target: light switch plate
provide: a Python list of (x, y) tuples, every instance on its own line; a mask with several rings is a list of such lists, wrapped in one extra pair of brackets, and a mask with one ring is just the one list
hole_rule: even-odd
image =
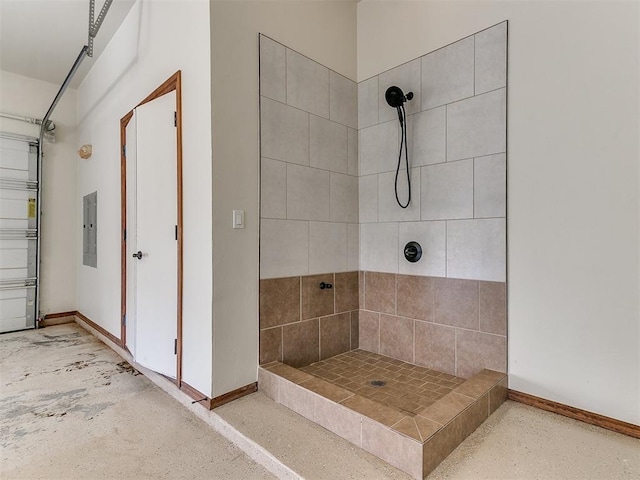
[(245, 214), (244, 210), (233, 210), (233, 229), (244, 229), (244, 214)]

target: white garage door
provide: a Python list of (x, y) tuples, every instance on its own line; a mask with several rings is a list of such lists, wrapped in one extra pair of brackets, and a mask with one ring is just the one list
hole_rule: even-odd
[(5, 332), (33, 328), (36, 320), (35, 304), (36, 294), (37, 235), (38, 195), (37, 172), (37, 139), (0, 134), (0, 332)]

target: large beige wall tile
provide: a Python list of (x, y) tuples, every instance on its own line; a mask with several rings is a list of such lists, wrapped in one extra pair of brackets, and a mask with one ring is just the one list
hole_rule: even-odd
[(261, 156), (270, 158), (309, 166), (309, 114), (305, 112), (269, 99), (262, 96), (260, 109), (261, 141)]
[(263, 35), (260, 35), (260, 95), (267, 97), (282, 103), (286, 103), (286, 50), (284, 46)]
[(346, 174), (348, 170), (348, 127), (315, 115), (311, 115), (309, 124), (310, 132), (310, 165), (317, 168)]
[(330, 216), (329, 207), (329, 172), (324, 170), (291, 164), (287, 164), (287, 219), (328, 221)]
[(487, 29), (475, 34), (475, 95), (506, 86), (507, 74), (507, 23), (503, 22), (495, 26)]
[(308, 271), (308, 259), (309, 229), (308, 222), (287, 220), (262, 219), (261, 224), (260, 247), (260, 275), (261, 279), (284, 277), (296, 275), (306, 275)]
[(365, 277), (365, 309), (367, 310), (389, 314), (396, 314), (396, 274), (373, 272), (366, 272)]
[(397, 275), (397, 314), (404, 317), (428, 321), (432, 321), (433, 317), (434, 301), (434, 279), (422, 276)]
[(357, 83), (333, 71), (330, 71), (330, 118), (331, 120), (355, 129), (358, 128), (358, 87)]
[(288, 48), (286, 52), (287, 70), (287, 104), (297, 108), (323, 117), (329, 119), (329, 69), (314, 61)]
[(473, 160), (464, 160), (463, 161), (427, 166), (421, 168), (423, 192), (421, 199), (421, 219), (426, 220), (437, 220), (467, 218), (473, 218), (473, 172)]
[(502, 336), (459, 329), (456, 334), (457, 370), (456, 375), (466, 378), (471, 376), (485, 368), (501, 372), (506, 372), (507, 351), (506, 348), (506, 337)]
[(332, 272), (342, 272), (347, 270), (347, 250), (348, 246), (347, 223), (313, 222), (309, 222), (309, 273), (312, 274)]
[(455, 329), (456, 328), (419, 321), (415, 321), (415, 363), (432, 369), (452, 375), (455, 375), (456, 369), (456, 342)]
[(275, 218), (286, 219), (287, 215), (286, 192), (287, 194), (286, 183), (287, 178), (286, 171), (286, 163), (262, 157), (261, 162), (261, 207), (260, 214), (262, 218)]
[(363, 81), (358, 84), (358, 128), (362, 129), (379, 123), (378, 118), (378, 75)]
[(334, 284), (334, 274), (321, 274), (302, 277), (302, 319), (307, 319), (334, 314), (334, 301), (335, 289), (320, 289), (320, 283), (330, 284)]
[(318, 319), (313, 319), (287, 325), (283, 327), (283, 362), (296, 368), (308, 365), (319, 360), (319, 323)]
[(456, 220), (447, 222), (447, 275), (454, 278), (473, 279), (501, 282), (506, 281), (506, 222), (504, 218), (492, 219)]
[(368, 351), (375, 353), (379, 352), (380, 315), (379, 313), (362, 310), (359, 311), (359, 348)]
[(435, 307), (434, 322), (442, 324), (476, 330), (479, 330), (479, 323), (478, 282), (466, 280), (437, 278), (435, 281)]
[(447, 160), (450, 161), (493, 154), (506, 151), (506, 88), (497, 90), (473, 97), (447, 106)]
[(359, 212), (358, 211), (358, 177), (349, 175), (344, 175), (332, 172), (330, 175), (330, 220), (333, 222), (358, 223)]
[(350, 350), (351, 338), (351, 315), (348, 311), (340, 314), (324, 317), (320, 319), (320, 360), (332, 357)]
[(414, 324), (413, 320), (401, 317), (380, 314), (380, 354), (410, 363), (413, 363), (414, 329)]
[(469, 37), (437, 50), (422, 57), (422, 109), (425, 110), (469, 97), (474, 96), (474, 37)]

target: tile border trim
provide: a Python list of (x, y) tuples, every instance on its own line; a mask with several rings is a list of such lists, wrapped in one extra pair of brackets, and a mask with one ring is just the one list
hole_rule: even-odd
[[(329, 402), (333, 408), (343, 408), (360, 418), (361, 426), (365, 419), (397, 437), (399, 441), (408, 442), (420, 449), (420, 457), (423, 458), (425, 445), (455, 419), (459, 417), (480, 402), (486, 401), (486, 415), (483, 420), (487, 419), (507, 397), (506, 390), (502, 385), (507, 379), (506, 374), (485, 369), (472, 377), (459, 387), (452, 391), (457, 393), (458, 389), (467, 384), (480, 387), (483, 392), (479, 395), (475, 395), (470, 404), (455, 414), (436, 431), (423, 441), (419, 441), (363, 414), (344, 405), (342, 401), (336, 402), (315, 391), (306, 388), (303, 383), (311, 378), (317, 378), (312, 375), (280, 362), (271, 362), (258, 367), (258, 389), (273, 400), (295, 411), (314, 423), (318, 423), (316, 417), (316, 406), (319, 401)], [(281, 393), (282, 385), (288, 390), (294, 389), (305, 395), (308, 399), (310, 394), (314, 399), (314, 405), (309, 413), (304, 409), (298, 409), (291, 403), (296, 401), (287, 394), (287, 398), (283, 398)], [(388, 460), (382, 459), (412, 476), (416, 477), (416, 465), (405, 465), (402, 461), (398, 460), (392, 463)], [(365, 448), (361, 428), (359, 443), (355, 443), (346, 436), (344, 432), (338, 432), (321, 425), (325, 428), (379, 457), (375, 452)], [(495, 391), (501, 401), (492, 407), (491, 398)], [(422, 469), (425, 467), (421, 464), (422, 478), (429, 474), (433, 467), (428, 467), (428, 471)], [(501, 389), (502, 395), (498, 394), (496, 389)], [(446, 458), (447, 454), (438, 461), (439, 463)], [(353, 398), (356, 394), (347, 397)], [(326, 381), (319, 379), (322, 383)]]

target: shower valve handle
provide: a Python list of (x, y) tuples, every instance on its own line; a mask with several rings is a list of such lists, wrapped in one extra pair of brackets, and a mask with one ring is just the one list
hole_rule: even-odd
[(332, 289), (333, 287), (334, 286), (330, 283), (321, 282), (319, 285), (319, 287), (321, 290), (328, 289)]

